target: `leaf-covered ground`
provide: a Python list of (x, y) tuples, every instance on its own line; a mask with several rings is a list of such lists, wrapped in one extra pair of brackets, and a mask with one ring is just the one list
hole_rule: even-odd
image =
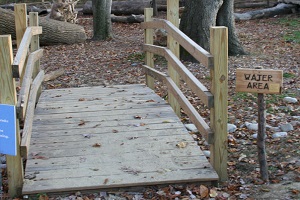
[[(300, 198), (300, 108), (300, 98), (299, 94), (300, 84), (300, 38), (299, 33), (300, 21), (299, 14), (277, 16), (272, 18), (238, 22), (236, 24), (239, 37), (244, 47), (248, 51), (249, 55), (233, 57), (229, 57), (229, 76), (228, 123), (235, 125), (237, 129), (229, 133), (229, 154), (228, 165), (229, 181), (217, 187), (194, 185), (183, 186), (175, 185), (163, 188), (149, 188), (143, 193), (124, 193), (112, 194), (104, 192), (95, 194), (84, 195), (80, 193), (73, 194), (65, 199), (102, 199), (106, 196), (115, 199), (121, 198), (128, 199), (218, 199), (295, 199)], [(89, 40), (82, 44), (46, 46), (44, 56), (41, 61), (42, 68), (48, 73), (63, 68), (65, 73), (54, 80), (48, 81), (43, 84), (45, 89), (117, 84), (129, 84), (144, 83), (145, 81), (141, 67), (144, 61), (144, 55), (141, 48), (143, 41), (143, 31), (138, 24), (129, 24), (113, 23), (114, 38), (106, 41), (95, 41)], [(276, 69), (283, 70), (284, 76), (283, 93), (279, 95), (267, 95), (267, 122), (268, 126), (266, 142), (268, 167), (269, 167), (270, 183), (266, 184), (260, 179), (255, 136), (256, 131), (249, 129), (248, 125), (257, 123), (257, 98), (255, 94), (241, 93), (235, 93), (235, 73), (237, 68), (254, 68), (261, 67), (268, 69)], [(185, 63), (195, 76), (209, 88), (209, 70), (198, 64)], [(186, 96), (204, 118), (209, 122), (209, 110), (203, 106), (199, 99), (187, 89), (183, 83), (182, 88)], [(79, 16), (79, 24), (84, 26), (90, 39), (92, 35), (92, 16)], [(281, 131), (280, 125), (291, 124), (293, 130), (287, 131), (287, 136), (273, 138), (273, 134)], [(156, 68), (162, 71), (166, 71), (166, 63), (164, 59), (156, 56)], [(157, 82), (156, 91), (161, 97), (166, 97), (166, 87)], [(208, 150), (209, 148), (199, 135), (193, 134), (203, 150)], [(289, 103), (283, 100), (286, 96), (298, 99), (297, 103)], [(183, 113), (183, 121), (189, 123), (188, 119)], [(45, 195), (39, 199), (49, 199)], [(48, 197), (54, 199), (59, 197)]]

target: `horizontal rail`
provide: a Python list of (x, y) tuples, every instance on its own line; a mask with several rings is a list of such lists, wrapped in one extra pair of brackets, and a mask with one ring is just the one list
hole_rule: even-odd
[(21, 144), (20, 148), (21, 152), (21, 156), (27, 158), (29, 149), (31, 136), (32, 132), (32, 126), (34, 115), (35, 106), (36, 102), (37, 96), (38, 91), (43, 81), (44, 77), (44, 72), (45, 71), (41, 70), (32, 83), (32, 88), (31, 86), (30, 92), (27, 109), (25, 117), (25, 121), (24, 125), (23, 132), (21, 140)]
[(30, 27), (27, 27), (19, 47), (15, 58), (12, 65), (13, 73), (13, 77), (16, 78), (20, 78), (23, 72), (24, 68), (24, 66), (28, 52), (28, 50), (31, 40), (32, 36), (40, 34), (42, 34), (42, 27), (38, 26), (34, 26)]
[(36, 51), (29, 54), (25, 71), (21, 86), (21, 90), (20, 91), (18, 100), (17, 105), (16, 107), (18, 112), (18, 116), (20, 120), (24, 120), (25, 115), (27, 106), (27, 102), (29, 97), (28, 95), (29, 93), (30, 87), (32, 80), (33, 69), (36, 61), (40, 59), (42, 57), (43, 53), (43, 49), (40, 49)]
[(187, 51), (197, 60), (205, 66), (209, 68), (213, 68), (214, 64), (213, 56), (208, 52), (191, 39), (170, 22), (166, 20), (158, 19), (158, 20), (146, 22), (141, 22), (141, 27), (144, 29), (154, 29), (161, 28), (166, 30), (168, 34), (172, 37)]
[(157, 54), (166, 58), (168, 62), (170, 62), (173, 67), (177, 72), (180, 76), (197, 96), (201, 99), (208, 108), (212, 108), (214, 105), (214, 98), (212, 94), (184, 65), (168, 48), (154, 45), (145, 44), (144, 46), (143, 44), (143, 50), (149, 52), (156, 54)]
[(170, 77), (165, 74), (158, 71), (148, 66), (144, 65), (143, 66), (145, 73), (157, 79), (162, 82), (165, 82), (169, 90), (176, 98), (180, 105), (187, 114), (192, 122), (194, 123), (198, 130), (205, 139), (209, 144), (213, 141), (213, 132), (204, 120), (196, 110), (186, 98), (183, 93), (182, 93), (178, 87)]

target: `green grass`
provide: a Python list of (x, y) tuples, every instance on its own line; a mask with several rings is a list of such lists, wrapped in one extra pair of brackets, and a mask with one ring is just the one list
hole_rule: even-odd
[(291, 73), (283, 73), (283, 77), (286, 78), (294, 78), (295, 76), (295, 74)]
[(281, 18), (279, 21), (280, 24), (285, 26), (286, 28), (286, 33), (285, 31), (283, 38), (286, 40), (284, 41), (291, 42), (300, 43), (300, 33), (299, 29), (300, 25), (300, 18), (291, 18), (293, 19), (287, 18)]

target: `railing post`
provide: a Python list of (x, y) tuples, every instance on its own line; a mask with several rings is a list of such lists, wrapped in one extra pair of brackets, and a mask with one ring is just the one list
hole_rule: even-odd
[[(145, 29), (145, 44), (153, 44), (153, 29)], [(154, 64), (153, 53), (149, 52), (146, 52), (146, 56), (145, 59), (146, 65), (152, 68), (154, 68)], [(153, 9), (151, 8), (146, 8), (144, 9), (145, 17), (145, 22), (152, 21), (153, 13)], [(148, 75), (146, 75), (146, 82), (147, 86), (153, 90), (154, 90), (154, 78)]]
[[(4, 35), (0, 37), (0, 86), (1, 90), (0, 97), (0, 104), (5, 104), (16, 105), (17, 101), (16, 88), (12, 73), (12, 67), (13, 57), (11, 35)], [(6, 156), (7, 169), (9, 189), (9, 194), (11, 198), (16, 196), (20, 196), (22, 191), (23, 177), (23, 168), (22, 159), (20, 153), (20, 137), (19, 122), (17, 119), (16, 127), (17, 149), (17, 156)]]
[(210, 162), (218, 174), (220, 181), (226, 181), (228, 178), (227, 168), (228, 150), (227, 125), (227, 120), (228, 116), (227, 112), (228, 100), (228, 31), (227, 27), (211, 27), (210, 32), (210, 51), (214, 58), (214, 67), (211, 71), (212, 86), (211, 91), (214, 96), (214, 106), (211, 110), (211, 116), (210, 123), (214, 133), (214, 138), (210, 148), (211, 154)]
[(14, 8), (15, 20), (15, 25), (16, 35), (17, 45), (18, 49), (21, 42), (23, 36), (26, 30), (27, 26), (27, 11), (26, 4), (15, 4)]
[[(167, 20), (169, 21), (177, 27), (179, 27), (179, 0), (167, 0)], [(175, 40), (168, 34), (167, 41), (167, 45), (169, 49), (173, 52), (175, 56), (179, 58), (179, 43)], [(168, 101), (177, 115), (178, 116), (180, 117), (180, 106), (175, 97), (169, 92), (168, 93)], [(168, 63), (168, 71), (169, 75), (179, 88), (180, 82), (179, 75), (170, 63)]]
[[(29, 26), (39, 26), (39, 23), (38, 12), (30, 12), (29, 15)], [(31, 40), (30, 48), (30, 52), (33, 52), (39, 49), (40, 48), (39, 39), (39, 35), (34, 35)], [(40, 70), (40, 60), (38, 60), (37, 62), (36, 60), (35, 66), (33, 72), (33, 78), (32, 76), (33, 80), (39, 72)]]

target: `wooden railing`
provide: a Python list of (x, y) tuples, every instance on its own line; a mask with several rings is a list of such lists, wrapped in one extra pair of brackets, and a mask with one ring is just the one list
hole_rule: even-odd
[[(166, 20), (154, 20), (151, 18), (153, 11), (147, 8), (145, 11), (145, 21), (140, 25), (145, 31), (145, 43), (142, 48), (146, 53), (146, 65), (143, 66), (146, 74), (146, 83), (150, 88), (154, 88), (154, 77), (162, 82), (166, 83), (168, 90), (168, 94), (174, 96), (179, 105), (185, 112), (201, 134), (210, 145), (211, 156), (210, 161), (212, 165), (217, 172), (221, 181), (227, 180), (228, 177), (227, 172), (227, 108), (228, 78), (228, 33), (226, 27), (212, 27), (210, 31), (211, 53), (209, 53), (183, 33), (173, 24)], [(189, 52), (192, 56), (210, 70), (211, 78), (211, 92), (189, 71), (170, 48), (153, 45), (153, 29), (165, 29), (169, 36), (173, 39)], [(156, 54), (165, 57), (168, 62), (180, 77), (187, 85), (202, 101), (210, 110), (210, 127), (205, 121), (187, 99), (184, 94), (180, 91), (179, 86), (170, 76), (154, 69), (153, 54)], [(172, 107), (176, 107), (169, 102)], [(171, 46), (169, 43), (167, 46)]]
[[(27, 158), (28, 150), (30, 142), (35, 106), (40, 93), (41, 86), (44, 76), (44, 71), (40, 69), (39, 60), (43, 54), (43, 50), (39, 48), (39, 34), (42, 34), (42, 27), (38, 27), (38, 13), (29, 13), (29, 27), (27, 27), (27, 23), (26, 4), (17, 4), (15, 7), (15, 15), (17, 42), (18, 49), (15, 57), (13, 60), (12, 43), (11, 36), (9, 35), (0, 36), (0, 58), (0, 69), (1, 73), (0, 86), (1, 90), (0, 101), (1, 104), (10, 104), (16, 107), (17, 118), (16, 120), (17, 156), (6, 156), (7, 169), (8, 175), (9, 191), (10, 197), (13, 197), (21, 195), (24, 175), (23, 172), (23, 159)], [(19, 78), (20, 88), (18, 98), (16, 92), (16, 87), (15, 78)], [(19, 122), (24, 122), (22, 134), (22, 138), (21, 138)]]

